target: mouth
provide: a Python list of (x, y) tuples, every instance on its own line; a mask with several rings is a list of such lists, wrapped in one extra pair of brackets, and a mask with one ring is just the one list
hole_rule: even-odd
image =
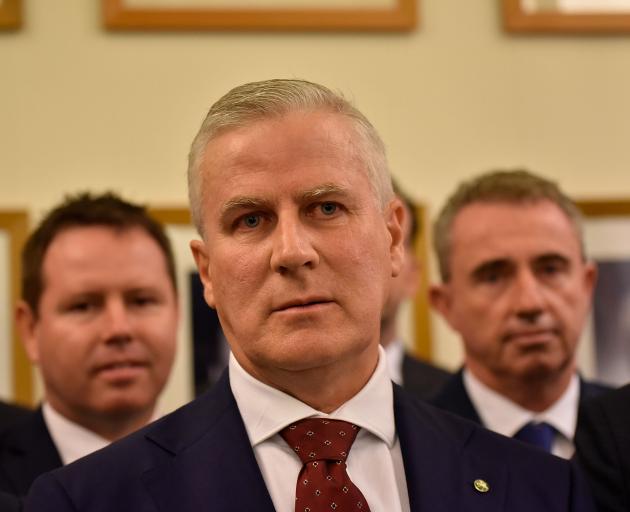
[(333, 301), (325, 298), (309, 298), (305, 299), (299, 299), (285, 302), (272, 310), (273, 313), (291, 312), (313, 312), (333, 304)]
[(115, 361), (99, 365), (94, 369), (94, 373), (107, 380), (114, 382), (120, 382), (132, 380), (145, 372), (149, 365), (145, 362), (141, 361)]
[(527, 330), (511, 331), (505, 335), (504, 340), (508, 342), (521, 344), (522, 345), (539, 345), (547, 343), (558, 336), (557, 330), (553, 329), (533, 329), (531, 330)]

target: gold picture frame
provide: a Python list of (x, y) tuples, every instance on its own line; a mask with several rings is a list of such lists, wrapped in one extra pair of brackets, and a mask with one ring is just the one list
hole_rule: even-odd
[(106, 28), (114, 30), (182, 30), (305, 31), (408, 31), (416, 27), (417, 19), (417, 0), (394, 0), (391, 8), (371, 8), (367, 3), (365, 7), (337, 8), (326, 8), (318, 7), (318, 0), (313, 0), (309, 6), (299, 8), (288, 8), (282, 6), (273, 0), (265, 0), (263, 8), (224, 8), (210, 0), (202, 7), (178, 8), (178, 3), (173, 0), (171, 5), (164, 6), (163, 0), (152, 7), (135, 7), (129, 4), (128, 0), (102, 0), (103, 14)]
[[(26, 239), (28, 231), (28, 214), (22, 210), (8, 210), (2, 209), (0, 213), (0, 231), (6, 234), (8, 241), (8, 251), (7, 258), (8, 264), (6, 280), (9, 284), (9, 310), (6, 315), (13, 320), (15, 306), (20, 297), (21, 257), (21, 251)], [(11, 337), (10, 344), (11, 350), (10, 363), (13, 370), (13, 377), (12, 382), (13, 392), (12, 401), (28, 406), (33, 405), (34, 395), (33, 375), (32, 368), (19, 338), (14, 320), (11, 324)]]
[[(569, 12), (551, 7), (537, 10), (524, 8), (525, 0), (502, 0), (503, 16), (505, 29), (510, 32), (523, 33), (589, 33), (593, 34), (620, 33), (630, 33), (630, 10), (626, 12), (603, 11), (599, 9), (595, 11)], [(549, 4), (549, 1), (541, 1), (542, 4)]]
[(21, 26), (22, 18), (22, 0), (0, 0), (0, 29), (16, 29)]

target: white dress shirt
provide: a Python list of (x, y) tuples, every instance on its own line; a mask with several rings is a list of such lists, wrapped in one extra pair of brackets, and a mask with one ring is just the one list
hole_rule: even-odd
[(52, 439), (58, 451), (63, 464), (66, 465), (76, 460), (108, 445), (110, 441), (79, 425), (69, 420), (57, 412), (49, 403), (45, 402), (43, 405), (42, 410), (45, 422)]
[(229, 368), (230, 384), (267, 488), (277, 512), (294, 512), (297, 477), (302, 467), (302, 462), (277, 432), (294, 422), (309, 417), (319, 417), (348, 421), (361, 427), (347, 459), (348, 473), (351, 479), (364, 495), (372, 512), (406, 512), (410, 511), (403, 461), (398, 437), (396, 433), (393, 406), (393, 387), (388, 375), (386, 357), (383, 349), (379, 346), (379, 362), (371, 378), (359, 393), (331, 414), (325, 414), (286, 394), (255, 379), (242, 368), (233, 355), (230, 355)]
[(478, 379), (469, 370), (463, 369), (463, 381), (467, 392), (484, 426), (489, 429), (509, 437), (513, 436), (526, 424), (530, 422), (544, 422), (554, 427), (556, 431), (552, 446), (552, 453), (566, 459), (571, 458), (575, 449), (573, 440), (577, 423), (577, 419), (579, 396), (579, 379), (576, 374), (572, 378), (569, 385), (562, 396), (546, 410), (541, 412), (534, 412), (524, 408), (488, 387)]
[(403, 385), (402, 365), (405, 352), (405, 349), (403, 341), (399, 339), (394, 339), (389, 343), (385, 349), (389, 374), (392, 381), (401, 386)]

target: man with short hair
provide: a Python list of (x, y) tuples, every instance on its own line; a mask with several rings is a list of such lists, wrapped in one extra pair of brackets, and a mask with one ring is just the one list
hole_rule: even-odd
[(167, 380), (175, 353), (178, 316), (174, 263), (169, 242), (161, 226), (140, 207), (110, 194), (95, 196), (84, 194), (69, 198), (50, 212), (28, 239), (22, 254), (22, 299), (17, 308), (17, 325), (29, 358), (40, 370), (44, 388), (43, 405), (22, 421), (9, 428), (0, 438), (0, 489), (18, 495), (25, 495), (34, 479), (41, 474), (82, 457), (142, 427), (156, 417), (156, 401)]
[(461, 336), (465, 355), (464, 368), (451, 379), (433, 401), (438, 406), (482, 424), (492, 430), (530, 442), (567, 459), (572, 456), (579, 402), (604, 390), (601, 386), (582, 381), (576, 371), (575, 351), (589, 310), (596, 277), (596, 266), (584, 255), (579, 211), (553, 182), (525, 171), (499, 171), (485, 174), (461, 185), (443, 207), (435, 224), (434, 241), (442, 282), (431, 289), (431, 304)]
[(509, 510), (513, 512), (593, 510), (570, 464), (498, 436), (410, 398), (389, 380), (383, 349), (379, 347), (380, 318), (391, 278), (398, 274), (402, 261), (402, 205), (393, 194), (382, 141), (367, 119), (345, 99), (320, 85), (298, 80), (273, 80), (237, 86), (212, 106), (192, 146), (189, 169), (191, 209), (203, 240), (190, 242), (209, 306), (215, 307), (232, 350), (228, 370), (208, 393), (150, 426), (93, 455), (37, 480), (27, 500), (26, 510), (45, 512), (135, 510), (298, 512), (349, 511)]
[(395, 383), (402, 386), (407, 392), (420, 399), (429, 399), (439, 391), (451, 374), (441, 368), (410, 354), (397, 332), (397, 320), (400, 307), (404, 301), (415, 297), (418, 292), (421, 271), (414, 250), (419, 230), (417, 207), (393, 182), (394, 190), (403, 203), (405, 214), (402, 223), (404, 242), (404, 257), (400, 272), (397, 276), (392, 278), (389, 293), (381, 317), (381, 345), (385, 348), (390, 376)]

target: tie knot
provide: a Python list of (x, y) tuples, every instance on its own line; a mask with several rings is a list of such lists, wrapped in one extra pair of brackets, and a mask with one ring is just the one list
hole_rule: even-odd
[(513, 437), (527, 443), (538, 447), (548, 452), (551, 452), (552, 445), (556, 430), (552, 426), (545, 422), (539, 423), (529, 422), (518, 431)]
[(319, 460), (346, 461), (350, 449), (359, 431), (360, 427), (344, 421), (321, 418), (308, 418), (294, 423), (283, 429), (280, 434), (299, 457), (303, 463)]

